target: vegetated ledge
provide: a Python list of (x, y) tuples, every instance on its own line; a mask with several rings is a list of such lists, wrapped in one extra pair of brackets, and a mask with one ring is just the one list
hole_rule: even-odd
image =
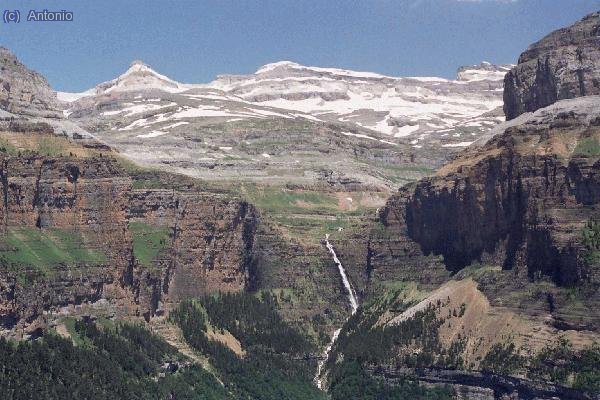
[(471, 393), (475, 392), (479, 395), (478, 399), (494, 400), (503, 396), (511, 396), (510, 398), (529, 400), (538, 399), (587, 400), (595, 400), (600, 399), (600, 394), (592, 395), (584, 393), (578, 390), (559, 385), (545, 383), (528, 379), (483, 372), (427, 368), (410, 368), (387, 366), (378, 366), (376, 367), (367, 367), (367, 372), (375, 377), (382, 378), (387, 384), (394, 385), (395, 382), (403, 380), (407, 377), (411, 377), (424, 384), (437, 385), (451, 385), (459, 392)]

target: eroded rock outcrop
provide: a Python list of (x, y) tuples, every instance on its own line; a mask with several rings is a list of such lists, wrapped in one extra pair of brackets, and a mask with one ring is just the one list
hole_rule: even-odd
[[(149, 318), (172, 302), (216, 291), (243, 290), (249, 284), (254, 266), (253, 251), (255, 231), (258, 219), (254, 208), (246, 202), (192, 189), (188, 192), (172, 190), (132, 190), (132, 179), (111, 156), (99, 156), (85, 158), (5, 155), (0, 160), (0, 179), (3, 195), (0, 203), (1, 227), (0, 254), (2, 265), (0, 272), (0, 320), (2, 334), (18, 337), (32, 335), (46, 328), (53, 319), (68, 314), (97, 313), (108, 316), (142, 316)], [(164, 237), (158, 245), (132, 228), (136, 222), (153, 235), (155, 231), (164, 232)], [(146, 255), (153, 250), (152, 246), (159, 246), (156, 254)]]
[(120, 276), (120, 270), (131, 261), (131, 237), (128, 231), (126, 218), (127, 200), (126, 193), (131, 187), (131, 181), (115, 163), (106, 158), (77, 159), (73, 158), (52, 158), (33, 155), (29, 156), (4, 156), (0, 162), (3, 200), (0, 204), (2, 219), (2, 264), (1, 279), (5, 288), (2, 292), (2, 315), (5, 322), (3, 329), (22, 328), (22, 333), (44, 323), (43, 313), (53, 307), (55, 311), (70, 304), (94, 303), (104, 296), (120, 301), (126, 296), (115, 284)]
[(599, 154), (586, 152), (585, 146), (596, 143), (600, 133), (599, 96), (560, 102), (523, 119), (520, 124), (507, 129), (484, 146), (467, 152), (439, 172), (437, 176), (420, 181), (409, 197), (406, 209), (406, 220), (409, 235), (428, 253), (443, 254), (447, 267), (456, 270), (477, 261), (488, 260), (532, 278), (548, 276), (560, 285), (572, 285), (587, 281), (599, 282), (598, 267), (587, 262), (581, 231), (588, 221), (598, 216)]
[(58, 100), (55, 93), (50, 87), (46, 79), (38, 73), (29, 69), (24, 65), (6, 48), (0, 46), (0, 91), (0, 109), (16, 114), (37, 117), (59, 118), (62, 114), (59, 110)]
[(572, 400), (596, 400), (597, 396), (586, 394), (564, 386), (530, 381), (522, 378), (509, 377), (488, 373), (422, 368), (411, 369), (410, 368), (383, 367), (373, 368), (369, 371), (372, 375), (382, 378), (387, 384), (398, 385), (407, 375), (413, 376), (422, 384), (443, 387), (451, 387), (457, 398), (475, 400), (551, 400), (555, 399)]
[(504, 77), (504, 109), (507, 119), (512, 119), (525, 112), (531, 112), (554, 103), (558, 100), (600, 94), (600, 13), (596, 12), (587, 16), (580, 21), (569, 27), (557, 30), (532, 45), (519, 57), (518, 64)]
[(209, 195), (195, 191), (183, 192), (163, 189), (149, 190), (133, 190), (129, 198), (129, 220), (142, 222), (157, 229), (166, 228), (169, 233), (169, 242), (162, 253), (153, 261), (154, 267), (152, 272), (138, 263), (132, 267), (128, 280), (133, 287), (139, 287), (144, 280), (150, 282), (151, 289), (137, 294), (139, 298), (148, 305), (147, 310), (148, 315), (153, 315), (158, 310), (159, 302), (170, 304), (216, 291), (239, 291), (250, 287), (255, 274), (254, 243), (259, 216), (253, 206), (244, 201), (229, 199), (215, 195)]

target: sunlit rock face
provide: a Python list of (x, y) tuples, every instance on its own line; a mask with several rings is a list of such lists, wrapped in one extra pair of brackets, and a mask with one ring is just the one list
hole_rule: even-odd
[(558, 100), (600, 94), (600, 13), (596, 12), (587, 16), (572, 26), (556, 30), (539, 41), (531, 45), (519, 58), (518, 64), (505, 76), (504, 109), (507, 119), (512, 119), (525, 112), (530, 112), (549, 105)]
[(59, 106), (55, 92), (51, 89), (46, 80), (43, 76), (34, 71), (30, 70), (25, 66), (6, 48), (0, 46), (0, 109), (10, 113), (27, 115), (28, 116), (57, 118), (61, 115)]

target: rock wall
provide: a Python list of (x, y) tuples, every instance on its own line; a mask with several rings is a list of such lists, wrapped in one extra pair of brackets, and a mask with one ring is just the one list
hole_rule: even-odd
[[(214, 291), (242, 290), (248, 286), (255, 268), (253, 254), (255, 230), (258, 223), (256, 211), (246, 202), (192, 189), (188, 191), (158, 190), (132, 190), (132, 180), (112, 157), (74, 158), (32, 156), (5, 156), (0, 159), (0, 184), (2, 188), (0, 256), (3, 262), (0, 271), (0, 328), (3, 334), (17, 337), (34, 335), (47, 327), (48, 323), (64, 314), (95, 312), (100, 308), (107, 315), (151, 317), (163, 309), (163, 305)], [(143, 266), (134, 256), (131, 223), (135, 221), (162, 228), (167, 227), (169, 240), (152, 262), (153, 266)], [(41, 251), (47, 252), (37, 261), (31, 258)], [(57, 262), (48, 264), (48, 258), (60, 257)], [(15, 261), (14, 257), (26, 257)]]
[[(58, 309), (67, 305), (98, 301), (103, 295), (122, 300), (125, 294), (116, 288), (108, 289), (118, 282), (122, 268), (131, 261), (131, 238), (127, 228), (126, 213), (127, 204), (126, 193), (131, 187), (131, 181), (114, 163), (107, 159), (48, 158), (37, 156), (5, 157), (0, 160), (0, 177), (3, 197), (0, 206), (2, 225), (3, 246), (5, 251), (14, 251), (16, 247), (36, 250), (44, 245), (37, 234), (54, 234), (54, 229), (64, 229), (82, 241), (69, 244), (104, 255), (101, 262), (90, 264), (77, 262), (60, 264), (52, 267), (43, 265), (45, 260), (15, 265), (10, 261), (4, 261), (0, 277), (4, 289), (0, 292), (2, 315), (5, 329), (21, 328), (22, 332), (34, 330), (43, 325), (42, 313), (50, 307)], [(13, 231), (19, 241), (18, 245), (6, 240)]]
[(25, 66), (6, 48), (0, 46), (0, 64), (2, 67), (0, 70), (0, 109), (16, 114), (37, 117), (43, 117), (58, 118), (62, 115), (59, 111), (58, 101), (55, 94), (44, 77), (36, 72), (30, 70)]
[[(161, 258), (155, 260), (159, 273), (154, 276), (157, 286), (150, 294), (155, 297), (149, 302), (156, 308), (158, 300), (171, 303), (217, 291), (238, 291), (250, 287), (255, 268), (254, 249), (255, 234), (258, 223), (258, 215), (253, 206), (244, 201), (228, 199), (222, 196), (205, 194), (194, 192), (180, 192), (161, 189), (157, 190), (134, 190), (129, 197), (129, 220), (134, 221), (139, 220), (158, 227), (169, 227), (171, 239), (168, 249)], [(142, 272), (143, 268), (136, 268), (135, 280), (138, 281), (147, 275)]]
[[(481, 148), (471, 150), (440, 171), (438, 176), (421, 180), (407, 199), (406, 221), (409, 236), (420, 244), (424, 252), (444, 255), (445, 264), (453, 271), (477, 261), (489, 261), (503, 266), (531, 279), (547, 275), (560, 285), (574, 285), (585, 281), (598, 282), (598, 268), (584, 260), (581, 230), (588, 221), (598, 216), (599, 184), (598, 168), (600, 164), (598, 155), (575, 154), (575, 150), (581, 141), (600, 135), (600, 123), (595, 114), (575, 113), (560, 110), (560, 106), (537, 114), (522, 124), (508, 129)], [(563, 109), (570, 109), (574, 101), (569, 101)]]
[(402, 382), (406, 376), (413, 376), (420, 384), (442, 387), (451, 387), (458, 399), (487, 400), (550, 400), (556, 399), (571, 400), (588, 400), (597, 399), (597, 396), (588, 395), (564, 386), (545, 384), (520, 378), (502, 376), (488, 373), (462, 371), (458, 370), (420, 369), (385, 367), (372, 368), (369, 372), (374, 376), (381, 378), (390, 385), (396, 385)]
[(381, 208), (373, 218), (367, 221), (364, 226), (352, 231), (344, 231), (332, 234), (329, 241), (334, 245), (336, 252), (345, 267), (350, 280), (361, 300), (380, 295), (383, 288), (403, 282), (416, 283), (421, 289), (434, 289), (449, 279), (450, 273), (439, 256), (432, 254), (424, 254), (420, 245), (408, 236), (405, 215), (406, 200), (405, 195), (411, 191), (406, 189), (388, 200), (385, 207)]
[(533, 111), (549, 105), (559, 100), (600, 94), (600, 13), (596, 12), (589, 15), (573, 25), (553, 32), (528, 48), (519, 58), (518, 63), (504, 78), (504, 109), (507, 119), (512, 119), (523, 113)]

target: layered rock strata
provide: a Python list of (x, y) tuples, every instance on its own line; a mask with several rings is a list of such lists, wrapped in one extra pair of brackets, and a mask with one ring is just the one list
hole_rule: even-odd
[(507, 119), (512, 119), (523, 113), (533, 111), (547, 106), (559, 100), (600, 94), (600, 13), (596, 12), (588, 15), (580, 21), (569, 27), (556, 30), (531, 46), (520, 55), (517, 65), (504, 77), (504, 109)]

